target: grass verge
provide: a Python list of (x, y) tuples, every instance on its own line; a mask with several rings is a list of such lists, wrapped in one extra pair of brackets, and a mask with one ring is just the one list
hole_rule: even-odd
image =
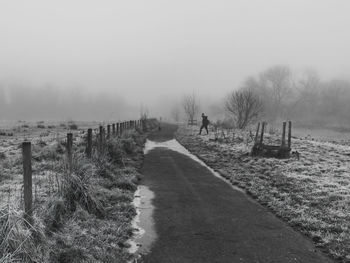
[(0, 249), (0, 263), (9, 262), (126, 262), (134, 257), (127, 252), (127, 240), (131, 237), (133, 230), (130, 224), (136, 213), (132, 203), (134, 192), (137, 188), (137, 182), (140, 177), (138, 170), (143, 160), (143, 146), (146, 134), (138, 130), (125, 131), (122, 136), (109, 139), (105, 142), (102, 153), (94, 152), (92, 159), (87, 159), (84, 154), (84, 137), (78, 138), (75, 144), (72, 172), (69, 172), (64, 161), (64, 144), (58, 141), (41, 142), (33, 146), (34, 216), (34, 225), (29, 225), (23, 218), (23, 203), (21, 193), (21, 166), (20, 158), (16, 155), (6, 161), (7, 166), (1, 168), (7, 171), (0, 188), (2, 200), (7, 199), (7, 204), (0, 203)]

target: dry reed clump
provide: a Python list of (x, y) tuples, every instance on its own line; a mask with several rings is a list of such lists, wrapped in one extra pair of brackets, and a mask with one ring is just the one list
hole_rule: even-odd
[(124, 149), (123, 151), (123, 146), (120, 140), (116, 138), (115, 138), (107, 141), (106, 146), (106, 154), (104, 157), (105, 161), (109, 161), (114, 163), (117, 164), (121, 165), (125, 164), (123, 162), (125, 154)]
[(122, 146), (122, 148), (127, 154), (131, 154), (135, 152), (136, 148), (136, 144), (134, 140), (130, 137), (126, 137), (128, 138), (122, 138), (121, 137), (120, 142)]
[(64, 154), (65, 150), (63, 144), (59, 142), (56, 142), (51, 145), (42, 144), (36, 145), (33, 147), (32, 154), (32, 158), (36, 161), (50, 160), (55, 161), (62, 159), (62, 155)]
[(145, 143), (145, 139), (140, 130), (137, 129), (133, 131), (130, 134), (130, 136), (133, 140), (137, 146), (142, 147), (143, 147), (144, 143)]
[(42, 262), (45, 255), (43, 249), (45, 245), (43, 227), (39, 220), (36, 217), (35, 224), (31, 225), (23, 219), (23, 215), (20, 211), (7, 206), (0, 208), (0, 263), (21, 262)]
[(94, 184), (92, 184), (92, 178), (95, 174), (96, 168), (89, 160), (82, 156), (77, 156), (73, 161), (72, 171), (66, 170), (66, 171), (63, 177), (61, 193), (70, 212), (71, 211), (75, 211), (77, 203), (80, 205), (90, 213), (93, 213), (99, 216), (103, 216), (103, 208), (101, 204), (98, 199), (94, 196), (94, 189), (93, 191)]
[(101, 185), (108, 189), (116, 188), (133, 192), (136, 191), (137, 187), (137, 183), (140, 177), (140, 175), (136, 170), (136, 169), (131, 167), (127, 167), (125, 168), (121, 168), (117, 170), (112, 170), (107, 172), (111, 175), (110, 176), (104, 180), (100, 181)]
[(71, 130), (77, 130), (78, 129), (78, 125), (73, 121), (69, 121), (68, 124), (68, 128)]
[(2, 152), (0, 152), (0, 160), (5, 160), (6, 158), (6, 154)]
[(43, 215), (46, 232), (49, 234), (58, 230), (64, 225), (65, 216), (67, 215), (68, 211), (64, 201), (62, 197), (56, 196), (58, 197), (51, 198), (47, 201), (46, 210)]

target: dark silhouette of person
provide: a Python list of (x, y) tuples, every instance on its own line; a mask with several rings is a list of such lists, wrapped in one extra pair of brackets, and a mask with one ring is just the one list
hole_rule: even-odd
[(202, 126), (200, 127), (199, 136), (201, 133), (203, 128), (205, 128), (205, 129), (208, 135), (209, 132), (208, 131), (208, 125), (209, 123), (208, 116), (206, 116), (203, 112), (202, 115)]

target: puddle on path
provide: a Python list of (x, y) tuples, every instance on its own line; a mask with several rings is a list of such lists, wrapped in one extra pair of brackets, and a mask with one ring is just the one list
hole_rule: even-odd
[(132, 222), (132, 226), (135, 230), (134, 235), (128, 242), (129, 246), (129, 253), (134, 254), (147, 254), (150, 250), (151, 246), (157, 237), (155, 230), (154, 222), (153, 217), (154, 207), (152, 201), (154, 198), (154, 194), (147, 186), (140, 185), (134, 195), (133, 205), (135, 206), (136, 210), (136, 215)]
[(233, 185), (232, 185), (230, 181), (224, 178), (217, 172), (206, 164), (196, 156), (191, 153), (175, 139), (174, 139), (163, 142), (156, 142), (148, 140), (146, 142), (144, 150), (144, 154), (146, 154), (150, 151), (156, 148), (160, 147), (169, 149), (185, 155), (189, 157), (203, 166), (210, 170), (213, 175), (222, 180), (228, 184), (235, 190), (245, 193), (245, 191), (240, 188)]

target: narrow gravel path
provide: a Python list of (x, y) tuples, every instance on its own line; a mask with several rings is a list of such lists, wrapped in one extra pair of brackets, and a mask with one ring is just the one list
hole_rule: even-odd
[[(145, 256), (145, 262), (154, 263), (166, 263), (177, 262), (181, 263), (194, 262), (202, 263), (227, 262), (254, 262), (269, 263), (276, 262), (287, 263), (291, 262), (320, 263), (332, 261), (319, 252), (309, 240), (295, 231), (273, 215), (265, 208), (251, 200), (242, 192), (235, 190), (226, 183), (215, 176), (206, 168), (185, 155), (163, 148), (155, 148), (146, 155), (142, 172), (145, 178), (140, 183), (150, 188), (156, 194), (153, 203), (155, 210), (153, 215), (158, 238), (152, 246), (150, 253)], [(165, 125), (162, 130), (151, 135), (149, 139), (155, 141), (164, 141), (172, 139), (176, 126)]]

